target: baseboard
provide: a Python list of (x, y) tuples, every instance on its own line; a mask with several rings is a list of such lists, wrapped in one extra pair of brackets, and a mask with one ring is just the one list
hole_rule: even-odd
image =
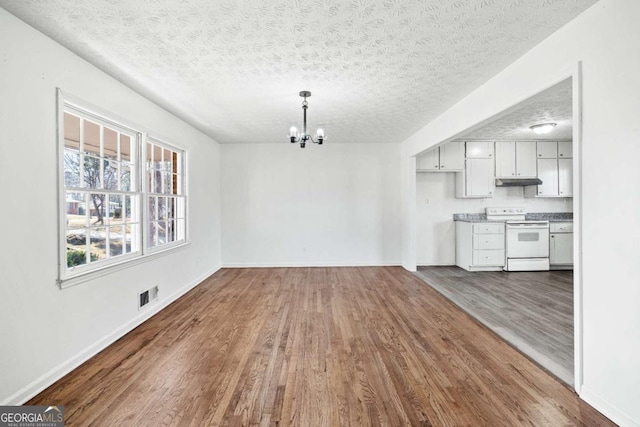
[(640, 427), (640, 420), (634, 420), (604, 399), (600, 398), (587, 387), (583, 385), (581, 389), (580, 398), (582, 399), (615, 423), (622, 427)]
[(420, 266), (430, 267), (449, 266), (454, 266), (456, 265), (455, 262), (449, 263), (443, 262), (443, 263), (423, 262), (418, 262), (417, 265)]
[(293, 268), (298, 267), (358, 267), (391, 266), (399, 266), (402, 264), (398, 261), (390, 261), (386, 262), (278, 262), (262, 263), (258, 262), (248, 263), (223, 263), (222, 268), (284, 268), (289, 267)]
[(114, 331), (89, 346), (73, 357), (55, 367), (17, 392), (0, 403), (0, 405), (22, 405), (42, 391), (107, 347), (132, 330), (159, 312), (173, 302), (201, 283), (208, 277), (218, 271), (221, 267), (217, 266), (197, 278), (164, 299), (159, 301), (152, 307), (144, 311)]

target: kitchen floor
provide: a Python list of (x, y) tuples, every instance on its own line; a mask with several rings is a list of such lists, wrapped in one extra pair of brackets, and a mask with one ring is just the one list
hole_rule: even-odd
[(455, 266), (448, 267), (418, 267), (417, 276), (517, 349), (546, 369), (568, 385), (574, 385), (573, 324), (573, 271), (523, 272), (470, 272)]

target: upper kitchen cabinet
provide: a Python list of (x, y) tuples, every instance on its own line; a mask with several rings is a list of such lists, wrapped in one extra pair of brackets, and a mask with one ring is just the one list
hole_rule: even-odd
[(572, 141), (559, 141), (558, 144), (558, 158), (572, 158)]
[(440, 163), (439, 160), (439, 147), (435, 148), (421, 154), (416, 157), (416, 171), (438, 171)]
[(554, 159), (558, 157), (558, 143), (555, 141), (537, 141), (536, 146), (537, 144), (537, 158), (541, 158), (545, 159), (554, 158)]
[(432, 172), (436, 171), (457, 172), (464, 170), (464, 142), (458, 141), (453, 141), (444, 144), (416, 157), (416, 171), (427, 171)]
[(561, 197), (573, 197), (573, 159), (558, 158), (558, 195)]
[(472, 158), (494, 158), (494, 141), (469, 141), (465, 143), (465, 156), (467, 159)]
[(542, 181), (542, 185), (525, 187), (525, 197), (573, 197), (573, 174), (572, 141), (566, 141), (556, 142), (554, 141), (537, 141), (537, 176)]
[(536, 153), (536, 141), (497, 141), (495, 144), (495, 174), (496, 178), (534, 178), (537, 176)]
[(484, 142), (474, 141), (465, 143), (465, 151), (466, 155), (464, 169), (462, 173), (457, 174), (456, 179), (456, 198), (482, 198), (493, 197), (495, 191), (494, 150), (493, 142)]

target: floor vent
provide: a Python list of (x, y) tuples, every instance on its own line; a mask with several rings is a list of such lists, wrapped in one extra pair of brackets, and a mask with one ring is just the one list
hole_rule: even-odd
[(158, 299), (158, 286), (154, 286), (154, 287), (139, 293), (138, 300), (138, 305), (139, 309), (141, 309), (148, 304)]

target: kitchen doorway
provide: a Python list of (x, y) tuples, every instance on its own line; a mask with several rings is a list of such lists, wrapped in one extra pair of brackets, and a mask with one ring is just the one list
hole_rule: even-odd
[[(573, 268), (579, 266), (578, 251), (572, 248), (579, 239), (573, 232), (578, 233), (579, 213), (575, 202), (579, 196), (578, 168), (579, 140), (579, 116), (574, 98), (574, 78), (569, 78), (537, 94), (456, 138), (454, 142), (465, 145), (467, 141), (490, 141), (494, 151), (487, 154), (484, 163), (491, 166), (491, 181), (504, 172), (505, 162), (498, 158), (508, 148), (522, 141), (522, 146), (534, 147), (536, 172), (542, 177), (543, 184), (505, 187), (496, 187), (492, 181), (488, 187), (484, 181), (471, 187), (493, 194), (466, 194), (469, 179), (479, 179), (466, 168), (471, 159), (466, 151), (462, 170), (435, 170), (434, 154), (431, 150), (416, 159), (417, 168), (416, 185), (417, 275), (469, 314), (562, 381), (575, 388), (576, 372), (580, 372), (581, 353), (575, 351), (576, 343), (580, 344), (580, 327), (574, 323), (579, 316), (575, 297), (579, 290)], [(481, 222), (485, 207), (521, 207), (537, 219), (543, 218), (550, 223), (550, 271), (503, 271), (506, 261), (503, 235), (470, 235), (470, 260), (466, 265), (456, 266), (460, 258), (454, 214), (468, 214), (468, 218)], [(548, 134), (534, 134), (530, 126), (555, 122)], [(572, 153), (567, 157), (565, 149), (559, 156), (558, 142), (573, 141)], [(483, 266), (480, 255), (490, 255), (492, 265)], [(446, 141), (437, 148), (441, 164), (445, 144), (453, 141)], [(486, 239), (487, 249), (480, 246), (482, 236), (491, 238)], [(551, 146), (553, 155), (540, 154)], [(567, 193), (567, 181), (575, 191)], [(474, 165), (481, 163), (473, 158)]]

